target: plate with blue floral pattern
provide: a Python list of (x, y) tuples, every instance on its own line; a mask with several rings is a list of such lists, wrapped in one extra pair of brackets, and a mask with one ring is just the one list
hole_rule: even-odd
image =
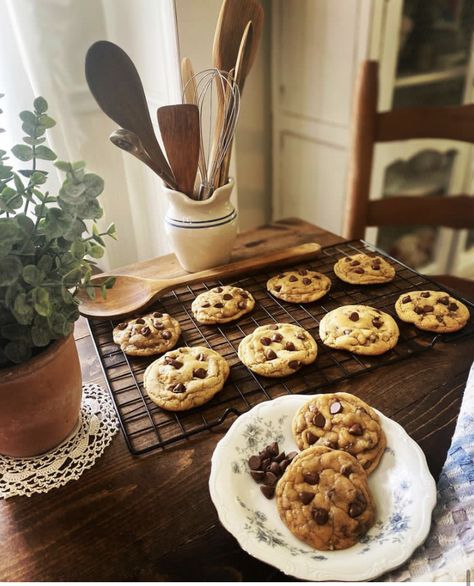
[(371, 580), (401, 565), (427, 537), (430, 529), (432, 511), (436, 503), (436, 484), (430, 473), (422, 450), (400, 425), (377, 411), (387, 438), (387, 447), (378, 467), (369, 477), (369, 484), (377, 509), (376, 523), (356, 545), (344, 550), (322, 551), (314, 549), (294, 536), (280, 519), (275, 500), (267, 500), (249, 474), (248, 458), (274, 441), (287, 453), (298, 449), (292, 436), (291, 423), (294, 415), (300, 406), (312, 397), (304, 395), (291, 395), (261, 403), (236, 419), (214, 450), (209, 484), (210, 494), (222, 524), (238, 541), (241, 547), (251, 555), (298, 579), (314, 581), (354, 581)]

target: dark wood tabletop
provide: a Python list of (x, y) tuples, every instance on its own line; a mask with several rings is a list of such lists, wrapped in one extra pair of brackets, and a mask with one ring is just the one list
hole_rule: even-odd
[[(120, 431), (101, 458), (77, 480), (46, 494), (0, 500), (0, 581), (19, 581), (244, 580), (287, 580), (286, 576), (242, 551), (237, 542), (220, 524), (208, 490), (211, 454), (227, 427), (215, 431), (210, 431), (184, 443), (138, 457), (130, 455)], [(447, 453), (461, 402), (464, 387), (474, 354), (474, 336), (454, 342), (438, 344), (431, 350), (338, 385), (337, 390), (354, 393), (402, 425), (424, 450), (432, 473), (437, 477)], [(239, 235), (234, 255), (234, 260), (309, 241), (315, 241), (324, 246), (342, 242), (340, 237), (299, 220), (285, 220)], [(76, 338), (82, 366), (84, 382), (97, 382), (106, 388), (96, 354), (84, 320), (78, 320)], [(116, 272), (137, 273), (146, 276), (169, 276), (183, 274), (174, 257), (170, 255), (159, 259), (136, 264)]]

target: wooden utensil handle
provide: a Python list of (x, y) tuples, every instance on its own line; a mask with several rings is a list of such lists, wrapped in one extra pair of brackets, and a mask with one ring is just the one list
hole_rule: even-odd
[(306, 243), (301, 245), (282, 250), (278, 250), (272, 253), (235, 262), (210, 269), (178, 277), (169, 282), (168, 290), (182, 284), (189, 284), (211, 280), (225, 278), (235, 276), (243, 273), (257, 270), (262, 268), (276, 265), (286, 261), (290, 261), (295, 264), (315, 256), (320, 252), (321, 246), (316, 243)]

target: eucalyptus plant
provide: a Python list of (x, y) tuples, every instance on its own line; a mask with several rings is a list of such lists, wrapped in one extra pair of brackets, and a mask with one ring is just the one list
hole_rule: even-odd
[[(115, 237), (115, 227), (112, 223), (104, 232), (100, 232), (94, 222), (103, 216), (103, 211), (97, 199), (104, 189), (104, 182), (98, 175), (86, 172), (85, 163), (81, 161), (71, 163), (57, 160), (57, 156), (45, 143), (45, 132), (57, 124), (48, 114), (48, 105), (44, 97), (34, 99), (33, 111), (21, 111), (20, 116), (24, 133), (23, 142), (10, 150), (19, 161), (27, 163), (29, 167), (16, 170), (8, 163), (7, 152), (0, 150), (0, 367), (25, 361), (55, 340), (70, 334), (79, 315), (77, 294), (82, 288), (91, 298), (95, 298), (97, 286), (104, 297), (107, 289), (113, 286), (114, 278), (109, 278), (99, 286), (90, 281), (95, 261), (103, 256), (106, 236)], [(56, 196), (45, 190), (48, 172), (42, 169), (45, 161), (53, 163), (66, 176)]]

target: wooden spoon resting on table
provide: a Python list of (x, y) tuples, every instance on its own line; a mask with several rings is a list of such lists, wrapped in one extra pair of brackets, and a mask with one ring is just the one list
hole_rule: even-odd
[[(185, 285), (235, 276), (287, 262), (294, 264), (307, 260), (319, 254), (321, 247), (316, 243), (306, 243), (304, 244), (257, 257), (246, 259), (218, 267), (169, 279), (160, 279), (156, 280), (133, 276), (127, 276), (117, 275), (113, 288), (107, 290), (107, 295), (105, 300), (98, 296), (93, 300), (88, 298), (84, 291), (79, 294), (80, 301), (79, 310), (81, 314), (88, 317), (103, 318), (114, 318), (132, 313), (144, 308), (165, 293), (181, 285)], [(98, 285), (109, 275), (93, 277), (92, 282)]]

